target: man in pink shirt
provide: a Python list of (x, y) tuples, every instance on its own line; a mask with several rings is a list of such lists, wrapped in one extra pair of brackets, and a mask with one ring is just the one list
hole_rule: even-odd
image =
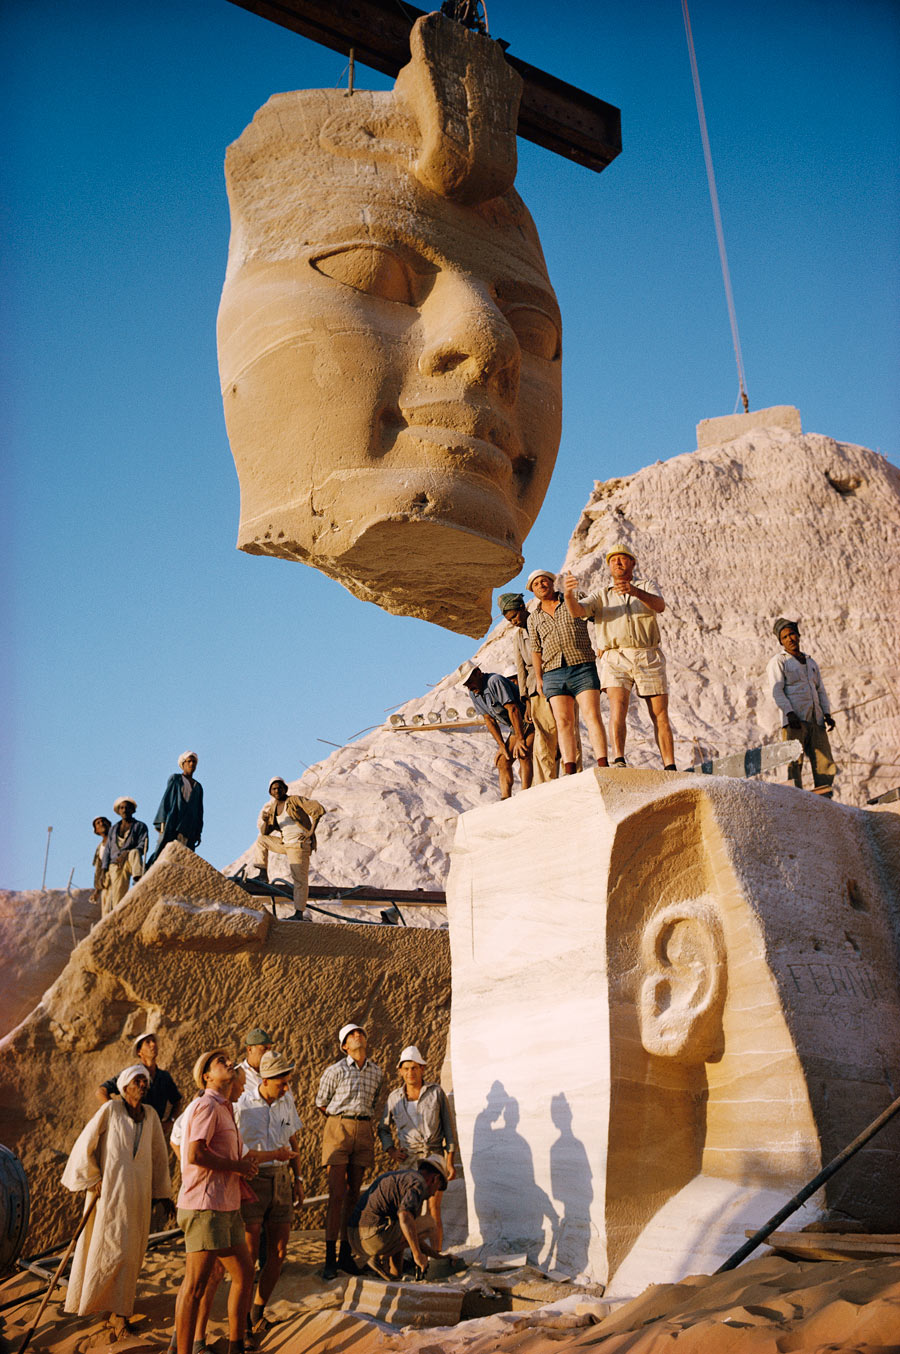
[(228, 1303), (229, 1331), (228, 1354), (243, 1354), (244, 1333), (252, 1290), (253, 1269), (240, 1211), (243, 1177), (252, 1178), (258, 1170), (256, 1160), (244, 1155), (229, 1096), (234, 1067), (224, 1049), (202, 1053), (194, 1065), (194, 1082), (203, 1093), (190, 1115), (181, 1152), (182, 1184), (177, 1203), (178, 1221), (185, 1234), (186, 1270), (176, 1303), (177, 1354), (191, 1354), (197, 1310), (217, 1257), (232, 1280)]

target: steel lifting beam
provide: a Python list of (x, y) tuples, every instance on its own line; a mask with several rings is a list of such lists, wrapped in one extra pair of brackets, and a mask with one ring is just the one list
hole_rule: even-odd
[[(230, 0), (234, 4), (344, 55), (353, 47), (356, 60), (394, 78), (409, 59), (409, 30), (424, 11), (397, 0)], [(599, 173), (622, 151), (619, 109), (507, 53), (506, 58), (525, 80), (519, 115), (518, 135)]]

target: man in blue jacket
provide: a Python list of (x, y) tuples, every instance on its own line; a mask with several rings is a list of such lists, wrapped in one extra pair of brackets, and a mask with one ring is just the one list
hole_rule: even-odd
[(187, 750), (177, 759), (181, 771), (169, 777), (165, 791), (154, 819), (154, 824), (160, 835), (155, 849), (147, 862), (148, 867), (153, 864), (167, 843), (176, 840), (189, 849), (195, 850), (200, 841), (203, 825), (203, 786), (193, 778), (198, 762), (197, 753)]

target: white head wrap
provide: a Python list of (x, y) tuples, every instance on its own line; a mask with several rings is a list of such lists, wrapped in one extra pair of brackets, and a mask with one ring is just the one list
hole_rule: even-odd
[(116, 1085), (120, 1095), (124, 1095), (124, 1090), (136, 1077), (141, 1076), (149, 1083), (150, 1076), (147, 1067), (142, 1063), (138, 1063), (128, 1067), (121, 1072), (117, 1078)]
[(199, 759), (195, 751), (188, 750), (181, 754), (178, 759), (178, 765), (183, 771), (185, 761), (190, 758), (193, 758), (197, 764)]

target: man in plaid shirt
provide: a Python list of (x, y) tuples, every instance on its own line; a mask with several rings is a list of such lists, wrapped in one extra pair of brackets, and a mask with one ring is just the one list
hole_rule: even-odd
[(326, 1215), (326, 1260), (322, 1275), (325, 1280), (336, 1278), (339, 1270), (349, 1274), (358, 1274), (348, 1240), (347, 1220), (358, 1199), (365, 1171), (374, 1167), (374, 1129), (375, 1106), (384, 1081), (383, 1071), (367, 1057), (367, 1038), (365, 1030), (357, 1024), (347, 1023), (339, 1032), (339, 1044), (345, 1056), (323, 1071), (316, 1097), (316, 1107), (326, 1119), (321, 1163), (328, 1168), (328, 1207)]

